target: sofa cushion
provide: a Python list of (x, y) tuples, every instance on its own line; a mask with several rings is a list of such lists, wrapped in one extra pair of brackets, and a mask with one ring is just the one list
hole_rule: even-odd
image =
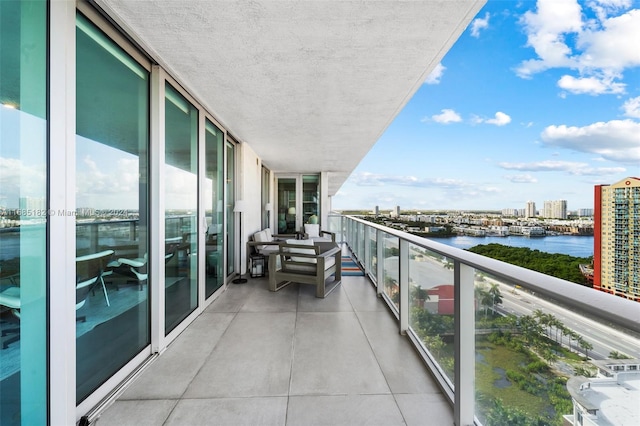
[[(312, 247), (308, 249), (304, 248), (288, 248), (289, 253), (294, 254), (296, 253), (303, 254), (315, 255), (316, 253), (315, 248), (313, 248), (313, 242), (312, 240), (305, 240), (287, 239), (286, 244), (303, 245)], [(304, 257), (291, 256), (291, 260), (297, 262), (312, 263), (316, 263), (316, 259)]]
[(304, 227), (304, 231), (310, 239), (314, 238), (318, 238), (320, 235), (320, 225), (318, 224), (305, 224)]
[[(253, 235), (253, 240), (256, 242), (271, 242), (268, 238), (267, 233), (264, 231), (259, 231)], [(257, 245), (256, 248), (259, 252), (268, 248), (270, 246), (266, 245)]]
[(271, 242), (274, 240), (271, 229), (270, 228), (266, 228), (261, 232), (264, 232), (266, 235), (267, 241)]

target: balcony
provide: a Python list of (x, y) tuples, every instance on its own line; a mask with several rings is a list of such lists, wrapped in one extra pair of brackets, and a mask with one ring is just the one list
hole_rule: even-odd
[[(621, 356), (640, 359), (640, 310), (635, 302), (477, 255), (356, 218), (333, 215), (329, 224), (367, 273), (364, 277), (343, 276), (343, 284), (325, 300), (313, 298), (313, 288), (295, 285), (276, 293), (267, 292), (265, 279), (251, 279), (247, 285), (231, 286), (162, 354), (152, 362), (98, 419), (99, 425), (140, 423), (139, 419), (152, 419), (154, 424), (197, 424), (215, 421), (222, 424), (305, 424), (321, 422), (332, 424), (451, 424), (500, 424), (501, 419), (531, 419), (546, 412), (545, 425), (573, 421), (572, 402), (566, 380), (579, 374), (595, 376), (596, 370), (589, 361)], [(631, 422), (639, 420), (640, 414), (630, 410)], [(606, 420), (605, 408), (598, 414)]]
[(254, 279), (243, 285), (232, 285), (161, 355), (126, 389), (118, 399), (96, 422), (98, 426), (132, 424), (222, 424), (226, 425), (245, 424), (287, 425), (306, 424), (424, 424), (426, 418), (433, 424), (453, 424), (453, 412), (446, 398), (407, 339), (399, 334), (397, 323), (366, 277), (346, 276), (341, 285), (325, 299), (314, 298), (314, 287), (294, 284), (276, 293), (268, 292), (266, 278)]

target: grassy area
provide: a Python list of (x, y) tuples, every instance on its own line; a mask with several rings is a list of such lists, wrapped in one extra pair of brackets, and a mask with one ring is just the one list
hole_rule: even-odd
[(476, 388), (481, 392), (491, 397), (500, 398), (506, 406), (515, 408), (533, 416), (537, 416), (548, 411), (551, 407), (547, 398), (532, 395), (512, 384), (505, 387), (496, 387), (494, 382), (504, 376), (494, 371), (494, 367), (498, 366), (505, 371), (522, 371), (530, 363), (536, 361), (525, 354), (503, 346), (496, 345), (483, 339), (476, 343), (476, 351), (484, 358), (476, 363)]

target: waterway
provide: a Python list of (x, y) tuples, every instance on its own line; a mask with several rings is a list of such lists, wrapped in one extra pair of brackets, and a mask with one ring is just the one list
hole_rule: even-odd
[(594, 250), (594, 240), (593, 236), (581, 236), (560, 235), (556, 236), (535, 237), (515, 236), (502, 237), (492, 236), (479, 237), (465, 236), (459, 236), (443, 238), (434, 238), (431, 240), (462, 249), (467, 249), (477, 245), (495, 243), (513, 247), (524, 247), (533, 250), (538, 250), (543, 252), (565, 254), (578, 257), (586, 257), (593, 256)]

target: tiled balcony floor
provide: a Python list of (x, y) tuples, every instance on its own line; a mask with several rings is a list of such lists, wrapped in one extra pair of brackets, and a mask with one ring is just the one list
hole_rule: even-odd
[(325, 299), (315, 299), (313, 286), (293, 284), (276, 293), (268, 292), (266, 279), (250, 279), (247, 284), (230, 286), (157, 360), (153, 362), (95, 422), (98, 426), (119, 425), (405, 425), (453, 425), (453, 414), (451, 408), (407, 340), (398, 333), (396, 322), (365, 277), (343, 277), (343, 283)]

